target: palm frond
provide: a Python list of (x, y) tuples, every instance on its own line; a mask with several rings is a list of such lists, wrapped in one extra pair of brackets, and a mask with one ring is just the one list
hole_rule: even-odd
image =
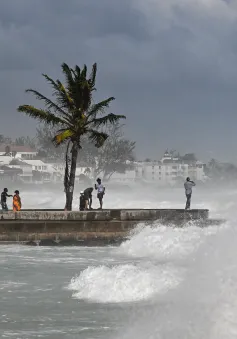
[(76, 80), (79, 80), (81, 76), (81, 68), (80, 70), (79, 66), (76, 65), (75, 68), (74, 73), (75, 71), (76, 76)]
[(91, 73), (88, 81), (92, 90), (97, 90), (95, 89), (95, 85), (97, 70), (97, 63), (94, 63), (92, 67), (92, 71)]
[(65, 124), (65, 122), (62, 118), (58, 117), (54, 114), (46, 110), (38, 109), (31, 105), (22, 105), (18, 107), (18, 112), (22, 112), (29, 116), (39, 120), (39, 121), (54, 125), (61, 124)]
[(61, 106), (61, 108), (67, 108), (67, 107), (72, 105), (70, 100), (68, 100), (68, 95), (62, 83), (58, 80), (55, 81), (46, 74), (42, 74), (43, 76), (46, 80), (52, 86), (54, 90), (53, 95), (57, 97), (57, 101)]
[(27, 89), (26, 92), (34, 94), (37, 99), (44, 101), (44, 102), (46, 106), (50, 111), (52, 108), (55, 113), (60, 112), (62, 115), (67, 116), (69, 115), (59, 106), (51, 100), (43, 95), (39, 92), (35, 90), (31, 89)]
[(87, 67), (85, 64), (81, 72), (81, 76), (80, 77), (85, 80), (87, 75)]
[(61, 67), (62, 67), (62, 70), (65, 76), (68, 89), (72, 91), (72, 89), (73, 89), (75, 85), (75, 81), (74, 80), (72, 71), (66, 63), (63, 63)]
[(96, 118), (92, 120), (89, 124), (93, 124), (96, 127), (100, 127), (101, 125), (114, 124), (121, 119), (125, 119), (127, 118), (123, 115), (116, 115), (112, 113), (109, 114), (105, 116), (100, 118)]
[(71, 68), (70, 71), (71, 69), (71, 74), (72, 74), (74, 78), (74, 82), (76, 80), (77, 76), (77, 74), (75, 70)]
[(57, 102), (61, 105), (61, 109), (62, 107), (66, 108), (67, 106), (67, 97), (62, 89), (65, 88), (59, 80), (55, 81), (46, 74), (42, 74), (43, 76), (49, 84), (53, 87), (54, 90), (52, 95), (57, 97)]
[(58, 134), (53, 138), (52, 142), (53, 142), (55, 146), (59, 146), (60, 145), (69, 139), (74, 135), (74, 132), (72, 130), (68, 129), (64, 129), (60, 130)]
[(95, 147), (99, 148), (103, 146), (104, 143), (107, 139), (109, 137), (107, 133), (103, 132), (99, 132), (96, 130), (90, 129), (89, 131), (88, 129), (89, 136), (88, 136), (90, 141), (92, 141), (94, 143)]
[(58, 80), (56, 82), (60, 91), (61, 95), (58, 97), (58, 101), (62, 104), (63, 107), (66, 107), (72, 109), (73, 107), (73, 100), (70, 96), (68, 92), (66, 90), (64, 86), (61, 82), (62, 81)]
[(87, 115), (88, 117), (95, 118), (98, 113), (104, 114), (107, 108), (109, 108), (109, 104), (116, 99), (113, 97), (111, 97), (98, 103), (93, 105), (92, 106), (90, 110)]
[(46, 74), (42, 74), (42, 75), (46, 80), (54, 89), (53, 95), (58, 94), (56, 93), (60, 92), (60, 90), (56, 82)]

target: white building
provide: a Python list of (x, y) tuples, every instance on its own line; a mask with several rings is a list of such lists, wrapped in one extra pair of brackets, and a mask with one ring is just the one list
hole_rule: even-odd
[(34, 159), (37, 155), (38, 152), (28, 146), (21, 146), (12, 144), (8, 145), (1, 144), (0, 147), (0, 156), (6, 155), (14, 158), (18, 158), (23, 160), (26, 159)]
[(43, 162), (42, 160), (24, 160), (24, 164), (25, 163), (32, 166), (32, 168), (33, 174), (37, 175), (38, 172), (39, 181), (47, 182), (48, 181), (54, 182), (59, 181), (61, 181), (62, 177), (62, 173), (51, 164)]
[(146, 182), (154, 182), (164, 186), (167, 185), (174, 185), (178, 182), (185, 180), (189, 176), (193, 180), (201, 181), (205, 181), (206, 178), (204, 170), (205, 164), (199, 161), (192, 161), (188, 162), (184, 161), (180, 158), (178, 156), (174, 156), (170, 153), (166, 151), (164, 155), (160, 161), (140, 162), (136, 163), (136, 176), (138, 180), (142, 180)]
[(47, 164), (40, 160), (24, 160), (24, 164), (25, 163), (32, 166), (32, 170), (37, 171), (43, 172), (47, 172), (48, 166)]
[[(11, 157), (11, 162), (9, 163), (9, 167), (14, 168), (18, 168), (22, 170), (22, 174), (19, 174), (19, 177), (25, 182), (36, 182), (40, 183), (47, 182), (53, 182), (62, 181), (62, 177), (61, 173), (50, 164), (44, 163), (43, 161), (39, 160), (23, 160), (15, 158), (13, 160)], [(1, 161), (1, 156), (0, 159)]]
[(174, 184), (177, 177), (182, 177), (184, 169), (180, 166), (182, 165), (176, 163), (164, 164), (161, 162), (144, 162), (143, 164), (143, 168), (142, 177), (145, 181), (150, 182), (154, 182), (154, 181), (162, 185), (169, 184)]

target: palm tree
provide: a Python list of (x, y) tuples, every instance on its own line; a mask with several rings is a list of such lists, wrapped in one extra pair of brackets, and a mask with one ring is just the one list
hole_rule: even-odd
[(53, 96), (55, 96), (55, 101), (52, 100), (35, 90), (31, 89), (25, 91), (31, 93), (38, 99), (44, 101), (45, 109), (37, 108), (31, 105), (23, 105), (18, 107), (18, 111), (40, 121), (55, 127), (57, 132), (52, 140), (56, 147), (64, 143), (67, 143), (65, 162), (64, 189), (66, 196), (66, 201), (65, 210), (72, 210), (73, 194), (78, 153), (81, 147), (81, 138), (86, 136), (98, 148), (102, 146), (109, 135), (104, 132), (102, 127), (107, 125), (114, 124), (121, 119), (125, 119), (125, 115), (116, 115), (112, 113), (105, 115), (106, 111), (110, 104), (115, 98), (111, 97), (95, 104), (92, 97), (94, 91), (96, 91), (95, 85), (97, 69), (96, 62), (92, 67), (91, 74), (87, 76), (87, 67), (85, 64), (82, 70), (77, 66), (73, 69), (69, 67), (65, 62), (61, 66), (65, 79), (65, 85), (59, 80), (55, 81), (44, 73), (43, 76), (53, 89)]

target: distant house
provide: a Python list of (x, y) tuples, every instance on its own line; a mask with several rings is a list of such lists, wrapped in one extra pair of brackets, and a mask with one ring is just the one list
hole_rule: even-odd
[(23, 160), (28, 159), (34, 159), (37, 155), (37, 150), (30, 148), (32, 147), (27, 146), (23, 146), (11, 144), (9, 145), (4, 144), (0, 144), (0, 156), (9, 156), (13, 158), (18, 158)]
[(13, 168), (9, 166), (5, 165), (1, 166), (0, 167), (0, 180), (7, 180), (16, 181), (18, 176), (22, 174), (22, 170), (19, 168)]
[(32, 166), (33, 180), (37, 181), (41, 181), (45, 182), (50, 181), (52, 182), (61, 181), (62, 177), (62, 173), (51, 164), (47, 163), (42, 162), (44, 161), (38, 160), (24, 160), (25, 163)]
[[(32, 182), (33, 176), (32, 166), (26, 163), (20, 159), (14, 158), (13, 160), (11, 157), (11, 162), (9, 163), (9, 167), (20, 170), (22, 172), (18, 174), (18, 176), (20, 179), (22, 181), (26, 183)], [(0, 158), (1, 160), (1, 156)]]
[(41, 160), (26, 160), (25, 158), (24, 162), (27, 163), (27, 164), (32, 166), (32, 170), (43, 172), (47, 172), (48, 166), (50, 166), (46, 163), (45, 163)]
[(7, 177), (11, 180), (20, 180), (25, 183), (30, 183), (34, 182), (34, 183), (57, 182), (62, 182), (63, 175), (60, 171), (51, 164), (44, 162), (40, 160), (24, 159), (21, 158), (2, 155), (0, 155), (0, 180)]

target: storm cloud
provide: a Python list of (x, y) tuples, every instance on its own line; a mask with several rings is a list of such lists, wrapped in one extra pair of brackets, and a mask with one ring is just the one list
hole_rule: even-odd
[(18, 105), (32, 102), (32, 98), (24, 93), (25, 88), (36, 88), (49, 95), (51, 89), (44, 83), (41, 73), (46, 73), (54, 77), (60, 77), (60, 64), (65, 61), (72, 66), (98, 62), (98, 100), (111, 95), (116, 96), (116, 103), (110, 108), (113, 112), (127, 115), (126, 135), (137, 142), (137, 153), (139, 157), (147, 157), (158, 158), (167, 147), (174, 148), (183, 152), (196, 152), (201, 158), (215, 157), (226, 160), (237, 160), (235, 154), (237, 114), (237, 1), (218, 0), (89, 0), (85, 1), (75, 0), (0, 0), (0, 73), (1, 133), (13, 135), (34, 134), (36, 123), (16, 111)]

